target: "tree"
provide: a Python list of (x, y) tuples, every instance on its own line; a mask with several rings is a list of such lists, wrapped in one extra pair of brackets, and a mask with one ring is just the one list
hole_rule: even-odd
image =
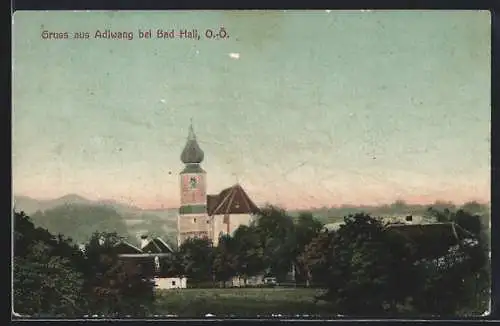
[(310, 213), (306, 213), (304, 212), (298, 215), (296, 226), (295, 228), (296, 234), (296, 241), (300, 252), (302, 252), (306, 245), (310, 243), (310, 241), (314, 238), (323, 230), (324, 224), (318, 220), (314, 218), (314, 216)]
[(219, 239), (218, 245), (215, 249), (213, 265), (213, 271), (215, 275), (215, 279), (225, 285), (225, 282), (238, 273), (238, 260), (236, 243), (235, 239), (228, 235), (221, 235)]
[(213, 272), (212, 270), (214, 254), (214, 249), (210, 240), (203, 238), (189, 238), (181, 244), (178, 253), (181, 265), (184, 267), (183, 272), (184, 275), (194, 282), (201, 282), (213, 280)]
[(319, 285), (322, 284), (326, 284), (328, 277), (328, 268), (332, 252), (330, 246), (335, 232), (332, 232), (325, 231), (320, 233), (310, 241), (310, 243), (306, 245), (302, 253), (297, 257), (297, 266), (298, 264), (300, 274), (305, 276), (306, 281), (306, 285), (309, 286), (311, 282)]
[[(472, 270), (472, 256), (458, 246), (450, 248), (447, 254), (436, 259), (427, 259), (419, 262), (422, 277), (420, 281), (421, 285), (420, 290), (414, 298), (413, 304), (420, 313), (444, 316), (450, 316), (473, 310), (476, 313), (482, 313), (486, 308), (485, 302), (479, 303), (475, 300), (482, 299), (477, 297), (481, 289), (478, 288), (480, 275), (476, 271)], [(481, 306), (482, 309), (476, 309)]]
[(356, 314), (377, 315), (396, 312), (398, 305), (404, 302), (409, 291), (404, 285), (408, 283), (408, 272), (409, 268), (406, 259), (411, 255), (404, 239), (388, 232), (381, 221), (365, 214), (362, 213), (345, 217), (345, 222), (335, 234), (330, 244), (331, 256), (329, 257), (327, 284), (328, 292), (322, 298), (334, 303), (341, 313), (350, 314)]
[[(491, 267), (488, 257), (489, 247), (487, 233), (487, 228), (482, 221), (481, 216), (460, 209), (456, 212), (450, 211), (446, 212), (449, 220), (465, 231), (457, 245), (449, 248), (448, 252), (438, 257), (425, 257), (417, 262), (420, 272), (421, 291), (415, 296), (414, 305), (418, 311), (429, 314), (452, 315), (459, 313), (481, 313), (486, 310), (490, 293), (489, 289), (491, 284)], [(443, 216), (443, 212), (436, 211), (438, 216)]]
[(235, 255), (236, 269), (236, 274), (243, 277), (245, 285), (248, 277), (254, 276), (263, 271), (265, 267), (263, 257), (264, 252), (259, 239), (259, 235), (256, 231), (255, 227), (251, 227), (243, 225), (234, 231), (233, 243)]
[(479, 214), (483, 213), (486, 209), (486, 207), (475, 201), (470, 201), (461, 206), (461, 209), (471, 214)]
[(254, 230), (258, 234), (263, 252), (263, 263), (266, 269), (270, 270), (279, 280), (284, 280), (296, 258), (296, 241), (294, 224), (292, 218), (282, 209), (272, 206), (268, 206), (261, 210), (260, 215), (256, 221)]
[(452, 210), (448, 208), (444, 208), (443, 210), (439, 210), (432, 207), (428, 207), (426, 214), (429, 217), (434, 218), (437, 222), (441, 223), (450, 222), (452, 217)]
[(50, 256), (50, 249), (48, 245), (42, 242), (36, 242), (30, 246), (29, 251), (25, 257), (14, 257), (14, 309), (16, 312), (30, 315), (41, 315), (62, 316), (67, 317), (81, 315), (83, 311), (79, 305), (81, 299), (79, 295), (81, 291), (83, 283), (82, 275), (74, 270), (69, 260), (58, 256)]
[(30, 315), (77, 316), (82, 312), (82, 299), (80, 295), (83, 284), (82, 275), (76, 269), (74, 265), (78, 260), (82, 258), (81, 254), (68, 240), (61, 236), (55, 237), (45, 230), (34, 226), (29, 217), (22, 212), (14, 212), (14, 278), (13, 282), (14, 290), (14, 308), (16, 312)]
[[(323, 223), (315, 219), (311, 213), (303, 212), (299, 214), (294, 230), (295, 232), (295, 245), (296, 245), (294, 254), (295, 258), (294, 261), (298, 274), (297, 272), (298, 279), (302, 279), (309, 283), (310, 280), (305, 269), (299, 267), (302, 262), (301, 262), (299, 258), (304, 252), (309, 244), (320, 234), (323, 229)], [(314, 250), (312, 246), (309, 250)]]
[(89, 313), (99, 313), (108, 315), (123, 314), (138, 316), (144, 316), (148, 313), (154, 299), (153, 295), (154, 285), (152, 277), (153, 260), (148, 260), (141, 262), (134, 260), (126, 261), (119, 259), (116, 246), (122, 239), (117, 233), (99, 233), (95, 232), (85, 247), (86, 260), (84, 292), (88, 299)]
[(184, 275), (184, 267), (183, 269), (181, 258), (178, 251), (176, 251), (165, 257), (160, 258), (160, 273), (161, 277), (176, 277)]
[(123, 313), (140, 316), (144, 316), (153, 299), (154, 284), (151, 279), (151, 274), (147, 269), (148, 265), (152, 266), (152, 262), (123, 261), (117, 256), (116, 244), (123, 239), (117, 233), (95, 233), (86, 245), (84, 253), (70, 240), (61, 235), (55, 236), (43, 228), (35, 228), (29, 217), (22, 213), (14, 212), (14, 307), (16, 312), (34, 315), (65, 316), (81, 316), (85, 314), (110, 314)]

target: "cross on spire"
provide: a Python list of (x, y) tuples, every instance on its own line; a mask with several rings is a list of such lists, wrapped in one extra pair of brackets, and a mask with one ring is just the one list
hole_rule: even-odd
[(233, 175), (236, 181), (236, 184), (239, 184), (239, 177), (238, 173), (233, 173)]
[(191, 117), (190, 119), (189, 134), (188, 138), (191, 139), (196, 139), (196, 136), (194, 132), (193, 123), (193, 118)]

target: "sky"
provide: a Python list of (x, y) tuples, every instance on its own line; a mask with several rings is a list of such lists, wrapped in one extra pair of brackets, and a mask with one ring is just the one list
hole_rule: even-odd
[[(350, 204), (376, 205), (402, 200), (412, 203), (430, 203), (440, 199), (460, 203), (471, 200), (490, 201), (490, 16), (488, 11), (321, 11), (52, 12), (16, 12), (13, 19), (13, 163), (13, 193), (38, 198), (55, 198), (70, 193), (93, 199), (111, 199), (147, 208), (178, 207), (180, 199), (179, 171), (184, 167), (179, 157), (187, 139), (190, 118), (205, 158), (201, 166), (207, 171), (207, 193), (216, 193), (239, 182), (257, 204), (269, 203), (289, 208), (304, 208)], [(134, 33), (132, 40), (95, 38), (95, 32), (107, 30)], [(180, 39), (178, 33), (183, 30), (198, 30), (201, 39)], [(206, 30), (220, 31), (221, 26), (228, 35), (222, 39), (206, 39)], [(158, 29), (177, 33), (175, 39), (156, 39)], [(68, 32), (69, 39), (43, 39), (43, 34)], [(137, 32), (152, 29), (152, 39), (140, 39)], [(73, 39), (76, 32), (89, 33), (89, 39)]]

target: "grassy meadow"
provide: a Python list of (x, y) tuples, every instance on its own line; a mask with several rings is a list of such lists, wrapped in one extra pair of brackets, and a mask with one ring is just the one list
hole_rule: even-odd
[(219, 317), (244, 317), (269, 316), (273, 314), (280, 314), (284, 316), (309, 315), (334, 316), (330, 304), (322, 301), (315, 302), (314, 298), (321, 290), (306, 288), (216, 288), (212, 289), (185, 289), (157, 290), (156, 297), (155, 312), (159, 315), (172, 314), (182, 317), (201, 317), (209, 313)]

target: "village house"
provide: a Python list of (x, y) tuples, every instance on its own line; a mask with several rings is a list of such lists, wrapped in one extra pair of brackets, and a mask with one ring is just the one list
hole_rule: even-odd
[(475, 235), (469, 232), (453, 222), (436, 223), (416, 224), (391, 224), (387, 226), (388, 230), (395, 232), (404, 236), (412, 242), (415, 246), (416, 252), (415, 254), (420, 257), (432, 257), (437, 258), (445, 255), (449, 249), (467, 241), (472, 242), (477, 240)]
[(187, 288), (187, 279), (181, 275), (175, 276), (164, 274), (162, 267), (162, 258), (171, 256), (174, 252), (169, 245), (159, 237), (150, 239), (145, 234), (141, 238), (141, 243), (140, 248), (133, 245), (125, 241), (120, 242), (116, 247), (118, 250), (120, 259), (125, 262), (130, 262), (132, 266), (139, 264), (143, 270), (144, 274), (153, 278), (157, 289)]

